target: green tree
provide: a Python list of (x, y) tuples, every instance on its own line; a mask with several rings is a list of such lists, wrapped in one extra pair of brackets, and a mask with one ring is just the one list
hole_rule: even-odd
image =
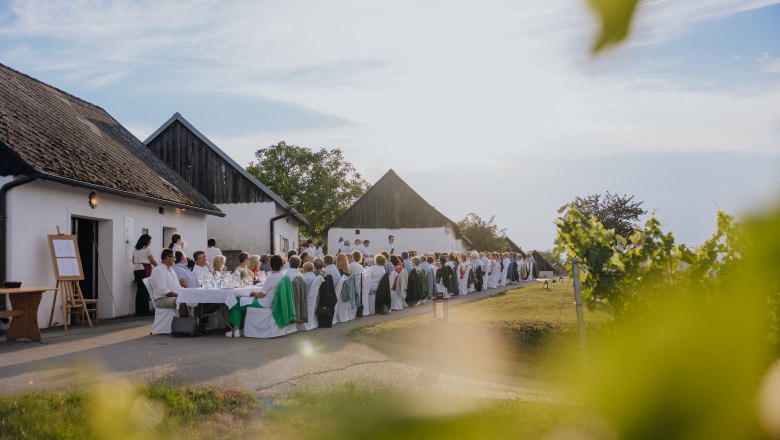
[(565, 259), (563, 254), (559, 250), (553, 249), (549, 249), (542, 251), (534, 251), (541, 255), (543, 259), (549, 263), (549, 264), (554, 266), (556, 263), (562, 266), (565, 264)]
[(589, 195), (583, 198), (578, 197), (570, 204), (586, 217), (594, 216), (607, 230), (614, 230), (615, 233), (623, 237), (628, 237), (638, 225), (639, 217), (647, 213), (641, 206), (643, 202), (634, 202), (634, 196), (630, 197), (626, 195), (620, 196), (607, 191), (606, 195), (596, 194)]
[(352, 164), (344, 159), (342, 151), (338, 148), (328, 150), (324, 148), (315, 151), (310, 148), (287, 144), (282, 140), (278, 144), (257, 150), (255, 154), (257, 160), (249, 164), (248, 171), (275, 192), (306, 218), (310, 224), (299, 228), (299, 235), (303, 239), (323, 236), (324, 228), (339, 216), (361, 196), (365, 193), (369, 186)]
[(461, 231), (472, 243), (469, 249), (484, 251), (505, 251), (509, 249), (509, 245), (505, 238), (505, 229), (498, 229), (498, 227), (494, 222), (495, 215), (488, 220), (484, 220), (478, 215), (474, 213), (469, 213), (464, 219), (458, 222), (458, 226)]

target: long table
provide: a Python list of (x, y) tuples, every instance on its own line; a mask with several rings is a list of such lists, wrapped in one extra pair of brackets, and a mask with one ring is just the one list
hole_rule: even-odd
[(226, 289), (188, 288), (184, 288), (180, 289), (176, 301), (177, 305), (182, 304), (186, 304), (193, 306), (202, 303), (223, 303), (230, 309), (238, 303), (237, 297), (248, 297), (251, 292), (260, 290), (260, 284), (255, 286)]
[(47, 291), (56, 291), (55, 287), (37, 287), (5, 288), (0, 288), (0, 294), (9, 294), (12, 310), (6, 311), (0, 311), (0, 317), (12, 317), (11, 324), (6, 337), (7, 341), (14, 341), (18, 339), (28, 339), (37, 342), (41, 340), (41, 334), (37, 319), (38, 307), (40, 303), (43, 293)]

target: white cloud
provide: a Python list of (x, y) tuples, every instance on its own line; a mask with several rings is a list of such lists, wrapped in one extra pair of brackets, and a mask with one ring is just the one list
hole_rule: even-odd
[(757, 60), (760, 65), (763, 72), (772, 73), (780, 73), (780, 58), (775, 57), (771, 56), (768, 52), (763, 52), (761, 56)]

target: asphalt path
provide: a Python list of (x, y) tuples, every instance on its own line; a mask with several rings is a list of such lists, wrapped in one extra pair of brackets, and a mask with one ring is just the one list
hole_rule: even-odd
[[(445, 392), (480, 397), (544, 400), (547, 394), (542, 384), (515, 378), (477, 378), (439, 372), (407, 360), (400, 361), (350, 337), (347, 333), (356, 328), (394, 319), (432, 313), (431, 304), (425, 304), (380, 316), (374, 315), (339, 324), (329, 328), (297, 333), (274, 339), (226, 338), (221, 331), (193, 338), (175, 338), (165, 335), (150, 335), (151, 318), (120, 318), (102, 321), (95, 328), (71, 326), (68, 331), (58, 328), (44, 330), (41, 343), (0, 341), (0, 393), (13, 394), (33, 391), (75, 388), (117, 378), (140, 382), (164, 379), (183, 384), (248, 390), (263, 395), (292, 390), (318, 390), (350, 383), (402, 389), (416, 389), (432, 386)], [(520, 286), (516, 284), (501, 288), (450, 298), (450, 307), (496, 295)]]

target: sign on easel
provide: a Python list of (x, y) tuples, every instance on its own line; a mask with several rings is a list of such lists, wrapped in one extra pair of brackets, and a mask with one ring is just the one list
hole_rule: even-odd
[(84, 279), (84, 275), (77, 243), (77, 237), (73, 235), (56, 234), (56, 235), (47, 235), (56, 281), (79, 281)]
[[(78, 282), (85, 278), (75, 235), (65, 235), (60, 233), (59, 227), (57, 227), (57, 234), (47, 236), (57, 287), (53, 300), (49, 323), (50, 328), (52, 325), (55, 306), (58, 292), (61, 292), (62, 298), (63, 324), (66, 331), (68, 326), (68, 315), (71, 309), (77, 309), (92, 327), (92, 321), (89, 315), (89, 311), (94, 311), (97, 320), (97, 299), (85, 299)], [(94, 309), (89, 309), (87, 305), (94, 305)]]

